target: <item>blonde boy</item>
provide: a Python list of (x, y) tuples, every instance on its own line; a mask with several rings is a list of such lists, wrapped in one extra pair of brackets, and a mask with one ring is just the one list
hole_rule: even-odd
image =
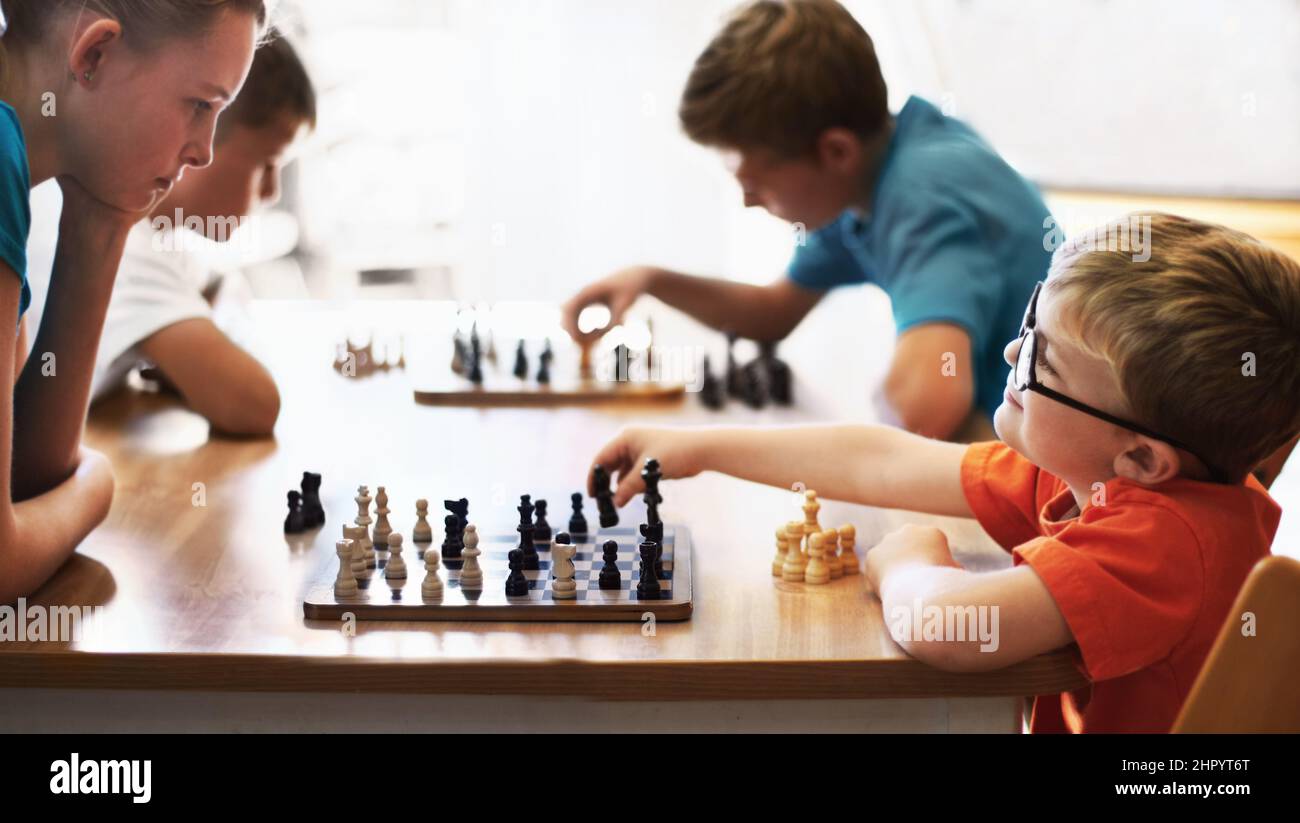
[(1076, 239), (1056, 253), (1048, 278), (1029, 305), (1021, 335), (1004, 348), (1010, 374), (994, 423), (1004, 443), (947, 444), (884, 427), (851, 426), (699, 431), (629, 430), (604, 448), (595, 461), (621, 472), (615, 502), (624, 504), (641, 486), (635, 467), (647, 456), (658, 457), (666, 477), (687, 477), (708, 469), (786, 488), (800, 480), (831, 499), (975, 518), (1015, 561), (1008, 570), (975, 575), (957, 566), (939, 529), (910, 526), (887, 536), (867, 554), (866, 573), (889, 615), (918, 601), (943, 608), (998, 608), (1000, 641), (995, 651), (981, 651), (979, 641), (906, 639), (907, 652), (941, 668), (970, 671), (1003, 667), (1062, 646), (1077, 644), (1091, 687), (1035, 699), (1033, 731), (1168, 731), (1247, 573), (1268, 552), (1281, 511), (1249, 471), (1300, 430), (1300, 266), (1239, 232), (1172, 216), (1151, 214), (1150, 259)]

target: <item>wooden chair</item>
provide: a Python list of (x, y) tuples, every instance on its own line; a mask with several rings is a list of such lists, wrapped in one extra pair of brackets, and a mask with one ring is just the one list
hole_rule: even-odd
[[(1251, 571), (1173, 727), (1173, 733), (1274, 732), (1300, 732), (1300, 562), (1285, 556), (1271, 556), (1259, 562)], [(1242, 615), (1250, 611), (1255, 617), (1255, 636), (1243, 636)]]

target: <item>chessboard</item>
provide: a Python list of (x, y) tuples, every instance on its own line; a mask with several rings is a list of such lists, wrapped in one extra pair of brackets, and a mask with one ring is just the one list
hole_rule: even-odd
[[(408, 576), (395, 580), (384, 577), (389, 552), (376, 552), (376, 567), (357, 577), (358, 591), (355, 596), (335, 597), (334, 586), (338, 564), (335, 558), (321, 566), (307, 590), (303, 606), (306, 619), (340, 620), (348, 612), (360, 620), (416, 621), (470, 621), (641, 622), (648, 611), (658, 620), (675, 621), (688, 620), (692, 613), (691, 542), (688, 530), (684, 526), (665, 525), (659, 597), (643, 600), (637, 593), (640, 559), (637, 549), (640, 539), (635, 526), (613, 527), (582, 536), (573, 536), (576, 597), (570, 601), (553, 599), (549, 542), (536, 542), (539, 569), (522, 572), (528, 580), (528, 596), (508, 597), (505, 593), (509, 552), (518, 546), (519, 534), (482, 535), (479, 547), (483, 590), (471, 593), (460, 588), (461, 560), (440, 559), (438, 572), (444, 584), (442, 594), (429, 600), (421, 592), (425, 576), (424, 551), (440, 552), (437, 542), (405, 544), (403, 552)], [(603, 564), (603, 544), (610, 539), (618, 543), (617, 564), (621, 577), (619, 590), (599, 588), (598, 579)]]

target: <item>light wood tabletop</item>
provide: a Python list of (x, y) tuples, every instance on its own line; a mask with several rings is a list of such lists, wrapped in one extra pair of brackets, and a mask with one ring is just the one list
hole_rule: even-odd
[[(614, 700), (678, 700), (1009, 696), (1051, 693), (1084, 685), (1073, 651), (1060, 651), (998, 672), (952, 675), (910, 659), (890, 638), (878, 603), (860, 574), (819, 587), (779, 582), (770, 575), (774, 526), (799, 517), (795, 494), (713, 475), (663, 483), (663, 518), (690, 527), (694, 541), (694, 614), (682, 623), (357, 623), (354, 635), (336, 623), (303, 619), (303, 588), (322, 565), (334, 562), (334, 542), (357, 512), (353, 499), (359, 484), (387, 487), (394, 529), (408, 535), (415, 518), (414, 499), (470, 498), (472, 520), (482, 529), (513, 530), (520, 493), (555, 500), (553, 524), (567, 516), (567, 495), (581, 488), (594, 451), (623, 425), (808, 421), (822, 418), (820, 399), (844, 393), (828, 362), (796, 370), (799, 401), (794, 408), (754, 411), (733, 403), (723, 417), (709, 412), (690, 394), (680, 403), (633, 407), (519, 409), (430, 407), (413, 402), (411, 383), (421, 368), (446, 368), (437, 350), (422, 351), (419, 340), (446, 341), (433, 309), (414, 303), (370, 309), (408, 334), (408, 370), (351, 380), (330, 369), (334, 347), (364, 309), (286, 301), (255, 305), (256, 328), (283, 393), (283, 408), (274, 439), (238, 440), (211, 436), (207, 424), (171, 398), (123, 391), (94, 407), (86, 441), (112, 459), (118, 483), (110, 518), (27, 604), (102, 606), (80, 641), (0, 643), (0, 687), (291, 692), (390, 692), (492, 695), (543, 694)], [(859, 555), (885, 532), (910, 519), (943, 526), (964, 564), (994, 568), (1007, 559), (972, 521), (915, 516), (823, 501), (822, 526), (856, 524)], [(284, 536), (285, 496), (306, 469), (320, 473), (327, 524), (304, 536)]]

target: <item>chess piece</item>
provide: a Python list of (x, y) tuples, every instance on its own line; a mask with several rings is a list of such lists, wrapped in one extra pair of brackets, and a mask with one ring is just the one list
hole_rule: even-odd
[(663, 532), (664, 526), (662, 522), (641, 524), (639, 530), (644, 540), (653, 542), (656, 548), (654, 569), (657, 577), (663, 577), (662, 555), (663, 551)]
[(700, 394), (701, 401), (708, 409), (717, 410), (723, 408), (725, 401), (724, 387), (718, 377), (712, 372), (710, 359), (706, 354), (702, 364)]
[(466, 353), (464, 345), (458, 333), (453, 336), (453, 355), (451, 363), (451, 369), (453, 373), (460, 375), (465, 374), (466, 368)]
[(518, 343), (516, 348), (514, 364), (512, 372), (517, 379), (526, 380), (529, 371), (529, 367), (526, 352), (525, 341), (521, 339)]
[(804, 524), (799, 521), (791, 521), (787, 526), (787, 547), (784, 566), (782, 572), (782, 579), (787, 582), (800, 582), (804, 581), (805, 568), (807, 561), (803, 551)]
[(618, 525), (619, 519), (618, 513), (613, 503), (613, 493), (610, 487), (611, 478), (603, 466), (597, 465), (593, 467), (593, 485), (599, 512), (599, 522), (601, 528), (611, 528)]
[(392, 532), (387, 538), (390, 555), (386, 565), (385, 574), (385, 579), (405, 579), (407, 575), (407, 568), (402, 556), (402, 549), (403, 537), (400, 533)]
[(527, 597), (529, 590), (528, 580), (522, 572), (523, 566), (523, 552), (519, 549), (512, 549), (508, 555), (508, 563), (510, 572), (505, 583), (505, 593), (507, 597)]
[(734, 354), (734, 346), (739, 336), (733, 333), (727, 333), (727, 356), (725, 377), (727, 394), (731, 397), (743, 400), (744, 394), (743, 379)]
[(656, 458), (649, 458), (645, 464), (641, 476), (645, 484), (645, 491), (643, 499), (647, 507), (647, 522), (653, 525), (661, 522), (658, 513), (658, 505), (664, 500), (657, 489), (662, 475), (659, 462)]
[(628, 346), (620, 342), (614, 349), (611, 355), (614, 363), (614, 380), (617, 382), (628, 382), (631, 378), (631, 371), (632, 353)]
[(618, 543), (614, 540), (607, 540), (603, 545), (603, 564), (599, 576), (599, 589), (604, 590), (621, 590), (621, 573), (617, 565)]
[[(373, 549), (373, 544), (370, 537), (370, 524), (373, 522), (369, 515), (369, 508), (372, 499), (366, 486), (362, 485), (358, 489), (358, 494), (355, 499), (358, 505), (358, 514), (353, 523), (364, 530), (363, 545), (368, 555)], [(373, 567), (373, 556), (368, 562), (368, 566)]]
[(308, 529), (317, 528), (325, 524), (325, 516), (319, 495), (319, 491), (322, 479), (319, 473), (304, 472), (301, 483), (304, 524)]
[(580, 540), (586, 537), (588, 533), (588, 524), (583, 513), (583, 496), (581, 492), (576, 492), (571, 495), (572, 514), (569, 521), (568, 530), (575, 538)]
[(822, 532), (824, 555), (825, 562), (829, 571), (831, 580), (840, 579), (844, 574), (841, 561), (837, 553), (838, 543), (838, 532), (833, 528)]
[(815, 532), (808, 537), (808, 547), (809, 558), (804, 571), (804, 582), (811, 585), (819, 585), (828, 583), (831, 579), (829, 569), (825, 561), (824, 532)]
[(767, 374), (767, 386), (769, 395), (774, 402), (782, 406), (790, 406), (792, 402), (792, 374), (790, 366), (776, 356), (776, 342), (766, 341), (760, 344), (760, 357)]
[(555, 578), (552, 584), (552, 598), (558, 600), (576, 599), (577, 586), (574, 579), (576, 572), (573, 562), (576, 547), (572, 545), (570, 536), (566, 533), (561, 533), (556, 536), (551, 548), (552, 572)]
[(434, 551), (426, 551), (424, 557), (425, 570), (426, 574), (421, 586), (422, 596), (427, 599), (436, 599), (441, 597), (445, 588), (438, 574), (440, 564), (439, 553)]
[(345, 523), (342, 527), (343, 538), (352, 542), (352, 557), (351, 564), (354, 575), (358, 578), (365, 574), (368, 567), (367, 562), (367, 554), (362, 539), (364, 532), (362, 527), (351, 525)]
[(549, 543), (552, 537), (552, 530), (546, 518), (547, 512), (547, 501), (543, 499), (535, 500), (534, 539), (535, 542)]
[(412, 542), (419, 544), (431, 543), (433, 538), (432, 530), (427, 518), (428, 516), (428, 501), (425, 499), (416, 500), (417, 521), (412, 531)]
[(805, 515), (805, 519), (803, 529), (805, 537), (806, 536), (822, 531), (818, 522), (817, 516), (820, 508), (816, 491), (810, 490), (805, 490), (805, 502), (802, 507)]
[(860, 573), (859, 560), (855, 552), (855, 542), (856, 530), (852, 524), (847, 524), (838, 528), (840, 551), (840, 559), (842, 570), (845, 575), (855, 575)]
[(334, 586), (334, 593), (336, 598), (354, 597), (358, 592), (358, 586), (352, 568), (352, 560), (354, 549), (352, 540), (344, 540), (336, 541), (336, 554), (338, 558), (339, 567)]
[(771, 572), (774, 577), (782, 577), (785, 562), (787, 547), (787, 526), (779, 526), (775, 532), (775, 536), (776, 554), (771, 564)]
[(456, 515), (448, 513), (444, 519), (444, 529), (445, 537), (441, 547), (441, 552), (443, 560), (457, 560), (461, 558), (463, 545), (460, 541), (459, 530), (459, 520)]
[(656, 547), (653, 541), (643, 541), (639, 546), (640, 560), (639, 578), (636, 591), (639, 599), (649, 600), (658, 598), (661, 592), (661, 588), (655, 572)]
[(302, 498), (300, 493), (294, 489), (287, 493), (288, 513), (284, 522), (284, 534), (297, 534), (306, 531), (305, 519), (302, 509)]
[[(478, 547), (479, 539), (476, 526), (472, 525), (467, 525), (464, 533), (462, 557), (464, 562), (460, 573), (459, 580), (461, 589), (467, 591), (481, 591), (483, 578), (481, 568), (478, 561), (481, 551)], [(436, 554), (431, 551), (425, 554)]]
[(532, 518), (534, 510), (530, 495), (521, 495), (520, 504), (517, 508), (520, 514), (520, 524), (516, 527), (520, 535), (520, 540), (518, 548), (521, 552), (523, 561), (523, 569), (533, 571), (540, 569), (539, 557), (534, 544), (534, 532), (535, 528)]
[(477, 346), (474, 346), (470, 356), (468, 372), (466, 376), (469, 381), (476, 386), (481, 386), (483, 382), (484, 378), (481, 361), (481, 355)]
[(372, 539), (377, 546), (384, 547), (388, 545), (388, 536), (393, 532), (387, 516), (391, 511), (388, 507), (388, 497), (384, 486), (379, 486), (375, 495), (376, 511), (376, 521), (372, 531)]
[(552, 362), (554, 358), (554, 353), (549, 339), (547, 339), (543, 350), (539, 357), (539, 369), (537, 375), (537, 382), (541, 385), (549, 385), (551, 381), (550, 368)]

